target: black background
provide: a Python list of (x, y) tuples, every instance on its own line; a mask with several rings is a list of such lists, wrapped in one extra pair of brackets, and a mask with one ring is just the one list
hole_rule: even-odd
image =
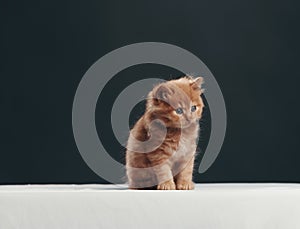
[[(107, 53), (115, 49), (132, 43), (150, 41), (170, 43), (188, 50), (198, 56), (212, 71), (221, 88), (226, 102), (228, 117), (227, 133), (221, 153), (211, 168), (204, 174), (195, 174), (195, 182), (300, 182), (299, 127), (300, 129), (299, 88), (300, 81), (299, 74), (299, 12), (300, 8), (298, 1), (231, 0), (227, 1), (92, 1), (57, 1), (1, 1), (0, 12), (0, 64), (1, 145), (0, 152), (0, 184), (27, 183), (105, 183), (105, 181), (92, 172), (82, 159), (77, 149), (73, 136), (71, 119), (73, 98), (77, 87), (83, 75), (94, 62)], [(104, 144), (113, 157), (122, 161), (124, 156), (124, 151), (114, 138), (109, 124), (110, 110), (114, 97), (125, 87), (136, 80), (150, 77), (175, 78), (181, 75), (176, 70), (158, 65), (141, 65), (124, 70), (114, 77), (106, 87), (98, 101), (96, 114), (97, 127)], [(210, 128), (209, 109), (207, 109), (203, 123), (200, 151), (197, 161), (198, 165), (207, 142)], [(131, 117), (131, 125), (142, 113), (143, 104), (139, 104), (133, 111)]]

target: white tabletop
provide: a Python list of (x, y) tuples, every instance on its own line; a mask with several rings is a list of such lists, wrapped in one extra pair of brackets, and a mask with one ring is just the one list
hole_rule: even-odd
[(0, 186), (0, 228), (6, 229), (13, 228), (27, 229), (86, 228), (90, 229), (107, 228), (197, 228), (208, 229), (212, 228), (221, 229), (242, 229), (279, 228), (288, 229), (300, 228), (300, 184), (267, 184), (197, 184), (195, 190), (187, 191), (128, 190), (126, 185), (20, 185)]

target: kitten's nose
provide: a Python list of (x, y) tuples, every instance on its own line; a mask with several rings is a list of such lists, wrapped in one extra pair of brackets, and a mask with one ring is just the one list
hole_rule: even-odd
[(190, 119), (191, 120), (189, 116), (185, 115), (185, 119), (187, 123), (190, 123)]

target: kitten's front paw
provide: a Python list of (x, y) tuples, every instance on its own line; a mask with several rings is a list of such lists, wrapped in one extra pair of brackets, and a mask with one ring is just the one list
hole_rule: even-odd
[(157, 188), (159, 190), (175, 190), (176, 188), (175, 184), (173, 180), (168, 180), (170, 181), (167, 181), (158, 185)]
[(179, 190), (193, 190), (194, 188), (194, 183), (191, 181), (178, 181), (176, 185), (176, 189)]

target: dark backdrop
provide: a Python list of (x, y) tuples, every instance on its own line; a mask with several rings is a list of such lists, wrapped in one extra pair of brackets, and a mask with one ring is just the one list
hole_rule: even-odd
[[(228, 126), (226, 138), (221, 152), (212, 167), (204, 175), (195, 174), (195, 181), (200, 182), (260, 182), (265, 181), (300, 182), (299, 99), (299, 33), (299, 1), (234, 0), (222, 1), (168, 1), (85, 1), (72, 0), (66, 1), (1, 1), (0, 8), (0, 76), (1, 138), (0, 155), (0, 183), (101, 183), (105, 181), (92, 172), (82, 159), (76, 147), (73, 137), (71, 121), (72, 103), (77, 86), (87, 69), (97, 60), (105, 54), (119, 47), (136, 42), (153, 41), (174, 44), (190, 51), (199, 57), (212, 71), (221, 88), (226, 102), (228, 117)], [(98, 101), (97, 110), (97, 128), (108, 134), (99, 134), (105, 146), (114, 158), (123, 161), (124, 150), (114, 139), (109, 124), (110, 110), (114, 97), (125, 87), (136, 80), (151, 77), (175, 78), (181, 75), (176, 70), (158, 65), (141, 65), (124, 70), (116, 75), (106, 87)], [(204, 117), (198, 164), (201, 159), (209, 135), (210, 125), (209, 108)], [(132, 111), (130, 125), (142, 114), (143, 104), (141, 103)]]

